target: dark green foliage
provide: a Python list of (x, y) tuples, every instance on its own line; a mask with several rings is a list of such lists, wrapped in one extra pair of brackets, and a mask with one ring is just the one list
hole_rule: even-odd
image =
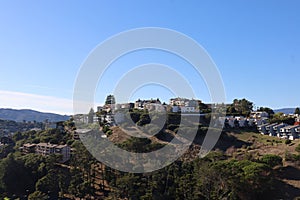
[(297, 107), (294, 112), (294, 114), (296, 114), (300, 115), (300, 108), (298, 107)]
[(106, 105), (115, 104), (116, 102), (115, 101), (115, 97), (112, 95), (108, 95), (106, 98), (105, 103)]
[(253, 108), (253, 102), (251, 102), (245, 99), (239, 99), (241, 100), (235, 99), (234, 99), (232, 104), (231, 105), (227, 107), (227, 114), (230, 115), (238, 115), (249, 116), (249, 115)]
[(298, 145), (295, 149), (299, 154), (300, 152), (300, 144), (298, 144)]
[(31, 171), (25, 168), (24, 161), (20, 160), (16, 160), (13, 156), (14, 155), (11, 155), (6, 158), (0, 161), (0, 187), (4, 190), (9, 194), (15, 194), (17, 195), (21, 194), (26, 193), (26, 190), (32, 190), (34, 187), (34, 181), (32, 177), (31, 176)]
[(299, 162), (300, 160), (300, 154), (294, 154), (287, 152), (285, 154), (285, 159), (286, 161)]
[(28, 200), (45, 200), (49, 199), (48, 195), (40, 191), (36, 191), (34, 192), (28, 196)]
[(149, 118), (149, 114), (145, 113), (141, 115), (139, 121), (138, 120), (137, 125), (142, 126), (143, 126), (150, 123), (151, 121), (150, 116)]
[(164, 146), (164, 145), (157, 143), (152, 143), (150, 139), (146, 138), (141, 138), (131, 137), (131, 138), (124, 142), (118, 145), (122, 148), (128, 151), (143, 153), (141, 152), (150, 152), (160, 148)]
[(138, 174), (122, 173), (118, 175), (116, 181), (109, 183), (116, 189), (110, 195), (116, 198), (141, 199), (258, 199), (258, 197), (262, 197), (269, 192), (272, 186), (272, 177), (269, 167), (263, 163), (244, 160), (227, 160), (221, 152), (217, 152), (210, 155), (205, 159), (197, 159), (192, 162), (187, 162), (183, 163), (178, 161), (165, 168), (158, 171), (147, 174)]
[(270, 167), (272, 168), (279, 165), (280, 166), (282, 166), (283, 162), (282, 164), (282, 158), (280, 156), (271, 154), (267, 154), (263, 156), (260, 160), (261, 162), (266, 164)]
[(287, 139), (286, 141), (285, 139), (285, 143), (286, 145), (291, 144), (291, 140)]
[(273, 115), (272, 119), (269, 120), (271, 124), (272, 123), (285, 123), (291, 125), (292, 125), (296, 122), (295, 121), (294, 117), (289, 116), (285, 115), (282, 113), (277, 113)]
[(270, 115), (268, 116), (272, 118), (274, 114), (274, 112), (271, 108), (265, 107), (261, 107), (256, 111), (263, 111), (268, 113)]

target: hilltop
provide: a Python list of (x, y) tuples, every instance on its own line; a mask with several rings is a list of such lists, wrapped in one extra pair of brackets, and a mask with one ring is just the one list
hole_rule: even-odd
[(22, 122), (23, 120), (30, 121), (42, 122), (48, 119), (49, 121), (54, 122), (61, 121), (65, 121), (69, 119), (69, 116), (65, 115), (61, 115), (52, 113), (46, 113), (28, 109), (21, 109), (21, 110), (6, 108), (0, 108), (0, 119), (7, 120), (12, 120), (18, 122)]
[(279, 113), (280, 112), (286, 114), (293, 114), (295, 110), (295, 108), (281, 108), (283, 109), (278, 109), (274, 110), (275, 113)]

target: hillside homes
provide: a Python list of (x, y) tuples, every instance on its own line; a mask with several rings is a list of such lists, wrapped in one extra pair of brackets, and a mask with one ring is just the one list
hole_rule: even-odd
[(267, 123), (258, 126), (258, 130), (259, 130), (261, 134), (266, 135), (272, 136), (276, 136), (280, 138), (292, 140), (300, 138), (300, 125), (288, 125), (284, 123), (279, 123), (281, 124), (276, 123), (272, 124)]
[[(225, 127), (231, 128), (235, 128), (250, 127), (259, 126), (263, 124), (266, 124), (268, 119), (268, 113), (264, 112), (251, 112), (250, 116), (249, 117), (239, 116), (231, 116), (221, 117), (219, 118), (219, 122), (225, 121)], [(264, 128), (263, 126), (262, 128)]]
[(137, 99), (139, 100), (135, 101), (134, 106), (135, 109), (147, 109), (149, 111), (164, 111), (165, 109), (165, 108), (162, 104), (160, 100), (157, 98), (158, 99), (143, 100)]
[(45, 156), (52, 155), (61, 155), (61, 159), (60, 162), (64, 163), (70, 159), (70, 147), (67, 145), (61, 145), (46, 143), (42, 143), (34, 144), (26, 143), (20, 148), (23, 153), (26, 154), (30, 153), (34, 153)]
[(199, 112), (199, 103), (201, 103), (201, 101), (199, 100), (183, 98), (178, 97), (176, 98), (171, 98), (169, 104), (170, 105), (172, 109), (170, 110), (173, 112), (190, 113)]

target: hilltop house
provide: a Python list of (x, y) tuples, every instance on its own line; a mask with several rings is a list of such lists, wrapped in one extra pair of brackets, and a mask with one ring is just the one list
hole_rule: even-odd
[(178, 98), (171, 98), (169, 103), (172, 108), (172, 112), (179, 112), (186, 113), (195, 112), (199, 112), (198, 104), (202, 102), (199, 100), (193, 100), (195, 99), (189, 100), (191, 99), (176, 97)]
[(160, 100), (157, 98), (156, 100), (152, 99), (148, 100), (142, 100), (138, 99), (134, 104), (134, 108), (139, 109), (148, 109), (150, 111), (161, 111), (165, 109), (163, 105), (162, 105)]

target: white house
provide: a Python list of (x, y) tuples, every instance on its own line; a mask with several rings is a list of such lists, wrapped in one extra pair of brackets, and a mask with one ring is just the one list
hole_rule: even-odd
[(266, 127), (271, 124), (268, 123), (266, 124), (257, 125), (259, 126), (257, 127), (261, 134), (266, 135), (268, 134), (268, 132), (266, 128)]
[(275, 123), (272, 123), (274, 124), (270, 124), (265, 127), (268, 135), (270, 136), (274, 136), (277, 134), (273, 132), (275, 131), (274, 130), (273, 127), (279, 124)]
[(280, 129), (288, 125), (284, 123), (281, 123), (272, 127), (274, 128), (271, 130), (270, 131), (269, 135), (271, 136), (275, 136), (280, 137)]
[(254, 111), (256, 112), (251, 112), (250, 117), (255, 119), (268, 118), (269, 116), (267, 112), (263, 111)]
[(183, 106), (182, 105), (181, 110), (182, 113), (191, 112), (196, 112), (196, 111), (195, 107), (187, 106)]
[(287, 138), (291, 140), (293, 140), (297, 138), (299, 138), (299, 134), (298, 129), (300, 126), (300, 125), (289, 125), (291, 126), (286, 126), (281, 128), (280, 130), (281, 138)]

